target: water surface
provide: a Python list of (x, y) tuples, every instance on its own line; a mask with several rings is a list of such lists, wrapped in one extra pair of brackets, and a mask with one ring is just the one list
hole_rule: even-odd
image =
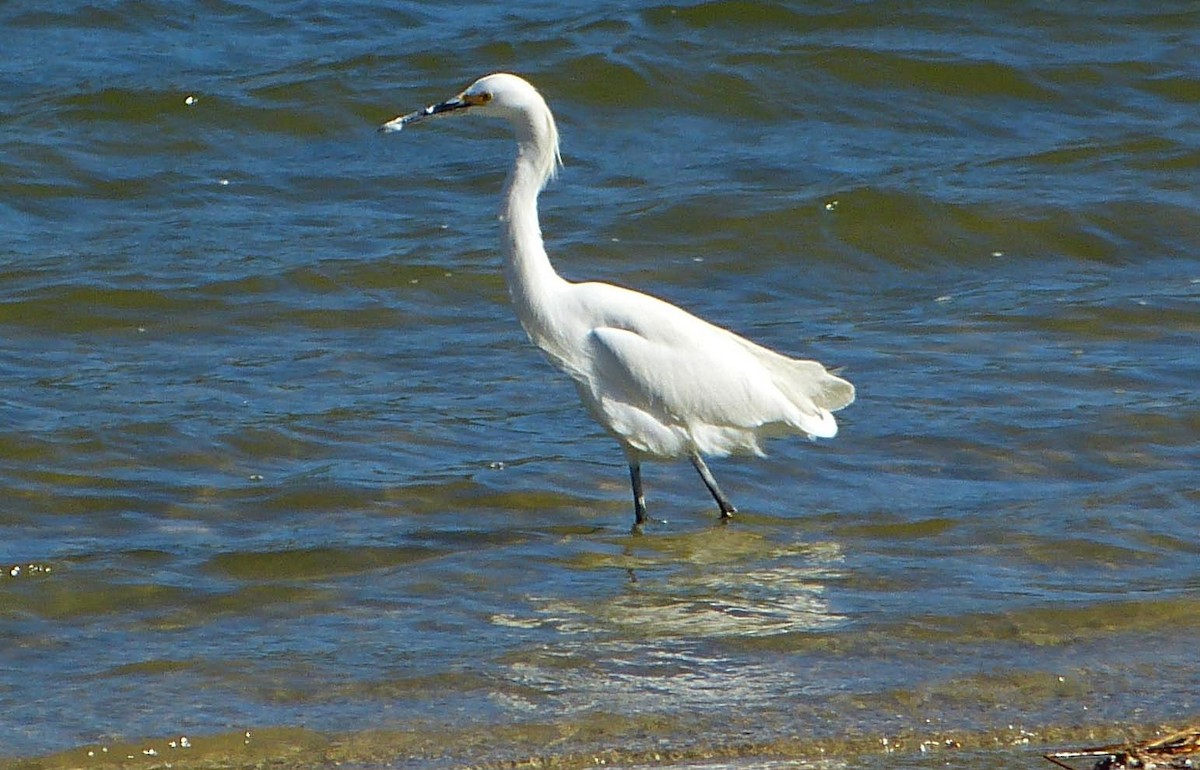
[[(1095, 726), (1101, 743), (1130, 723), (1183, 722), (1200, 712), (1197, 448), (1200, 310), (1200, 13), (1189, 3), (936, 5), (713, 2), (679, 5), (337, 3), (291, 6), (253, 2), (188, 5), (156, 0), (53, 8), (16, 1), (0, 16), (0, 565), (0, 757), (29, 757), (115, 742), (309, 729), (315, 735), (408, 735), (342, 760), (426, 762), (457, 745), (454, 763), (603, 750), (631, 765), (678, 746), (780, 745), (902, 735), (1051, 735), (1068, 726)], [(841, 366), (860, 390), (834, 441), (778, 440), (767, 458), (713, 461), (712, 469), (742, 513), (725, 527), (687, 464), (644, 467), (653, 526), (634, 539), (623, 456), (519, 331), (499, 272), (495, 209), (512, 142), (501, 126), (473, 120), (434, 123), (385, 139), (374, 128), (497, 70), (518, 71), (539, 85), (559, 117), (565, 167), (541, 209), (550, 252), (564, 276), (614, 281), (657, 294), (779, 350)]]

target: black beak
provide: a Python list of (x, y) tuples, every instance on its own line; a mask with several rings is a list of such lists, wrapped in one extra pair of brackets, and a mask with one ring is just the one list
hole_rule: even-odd
[(382, 125), (379, 130), (386, 133), (400, 131), (406, 126), (428, 118), (466, 109), (473, 105), (460, 96), (396, 118)]

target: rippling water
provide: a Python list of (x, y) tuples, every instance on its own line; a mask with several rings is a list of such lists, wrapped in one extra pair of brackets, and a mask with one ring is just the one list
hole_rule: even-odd
[[(1036, 744), (1053, 726), (1181, 721), (1200, 712), (1200, 545), (1197, 541), (1200, 383), (1200, 13), (1193, 3), (835, 4), (662, 4), (184, 3), (153, 1), (0, 6), (0, 593), (0, 757), (32, 756), (89, 744), (188, 734), (193, 744), (271, 727), (350, 735), (389, 730), (391, 748), (346, 755), (358, 762), (451, 754), (470, 762), (605, 748), (631, 764), (664, 747), (754, 745), (784, 755), (783, 741), (1013, 729)], [(499, 271), (494, 213), (512, 142), (500, 125), (463, 119), (381, 139), (375, 126), (503, 68), (533, 79), (559, 115), (566, 168), (543, 198), (543, 228), (560, 271), (649, 290), (777, 349), (843, 366), (860, 391), (834, 442), (776, 441), (767, 460), (719, 460), (712, 468), (743, 515), (724, 528), (687, 464), (645, 467), (653, 527), (633, 539), (624, 459), (518, 329)]]

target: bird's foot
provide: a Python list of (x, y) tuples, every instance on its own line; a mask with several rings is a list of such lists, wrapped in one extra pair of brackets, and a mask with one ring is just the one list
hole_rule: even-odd
[(643, 535), (645, 526), (649, 524), (658, 525), (665, 525), (669, 523), (668, 519), (652, 518), (647, 515), (635, 521), (630, 530), (630, 535), (639, 536)]

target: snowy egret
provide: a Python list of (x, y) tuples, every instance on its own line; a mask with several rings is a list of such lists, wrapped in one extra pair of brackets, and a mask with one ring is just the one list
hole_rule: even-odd
[(713, 477), (701, 456), (724, 456), (737, 452), (763, 455), (758, 439), (791, 432), (815, 437), (834, 437), (838, 427), (832, 413), (854, 401), (855, 387), (817, 362), (784, 357), (657, 298), (607, 283), (566, 281), (556, 273), (544, 248), (537, 210), (537, 198), (560, 164), (558, 133), (553, 115), (539, 92), (527, 80), (500, 72), (479, 79), (456, 97), (389, 121), (380, 130), (390, 133), (431, 117), (471, 113), (506, 119), (515, 133), (518, 151), (505, 185), (500, 215), (506, 280), (513, 305), (528, 336), (554, 364), (572, 379), (584, 404), (595, 419), (620, 443), (628, 459), (635, 509), (634, 531), (639, 533), (647, 518), (640, 468), (642, 458), (689, 458), (726, 519), (736, 511)]

